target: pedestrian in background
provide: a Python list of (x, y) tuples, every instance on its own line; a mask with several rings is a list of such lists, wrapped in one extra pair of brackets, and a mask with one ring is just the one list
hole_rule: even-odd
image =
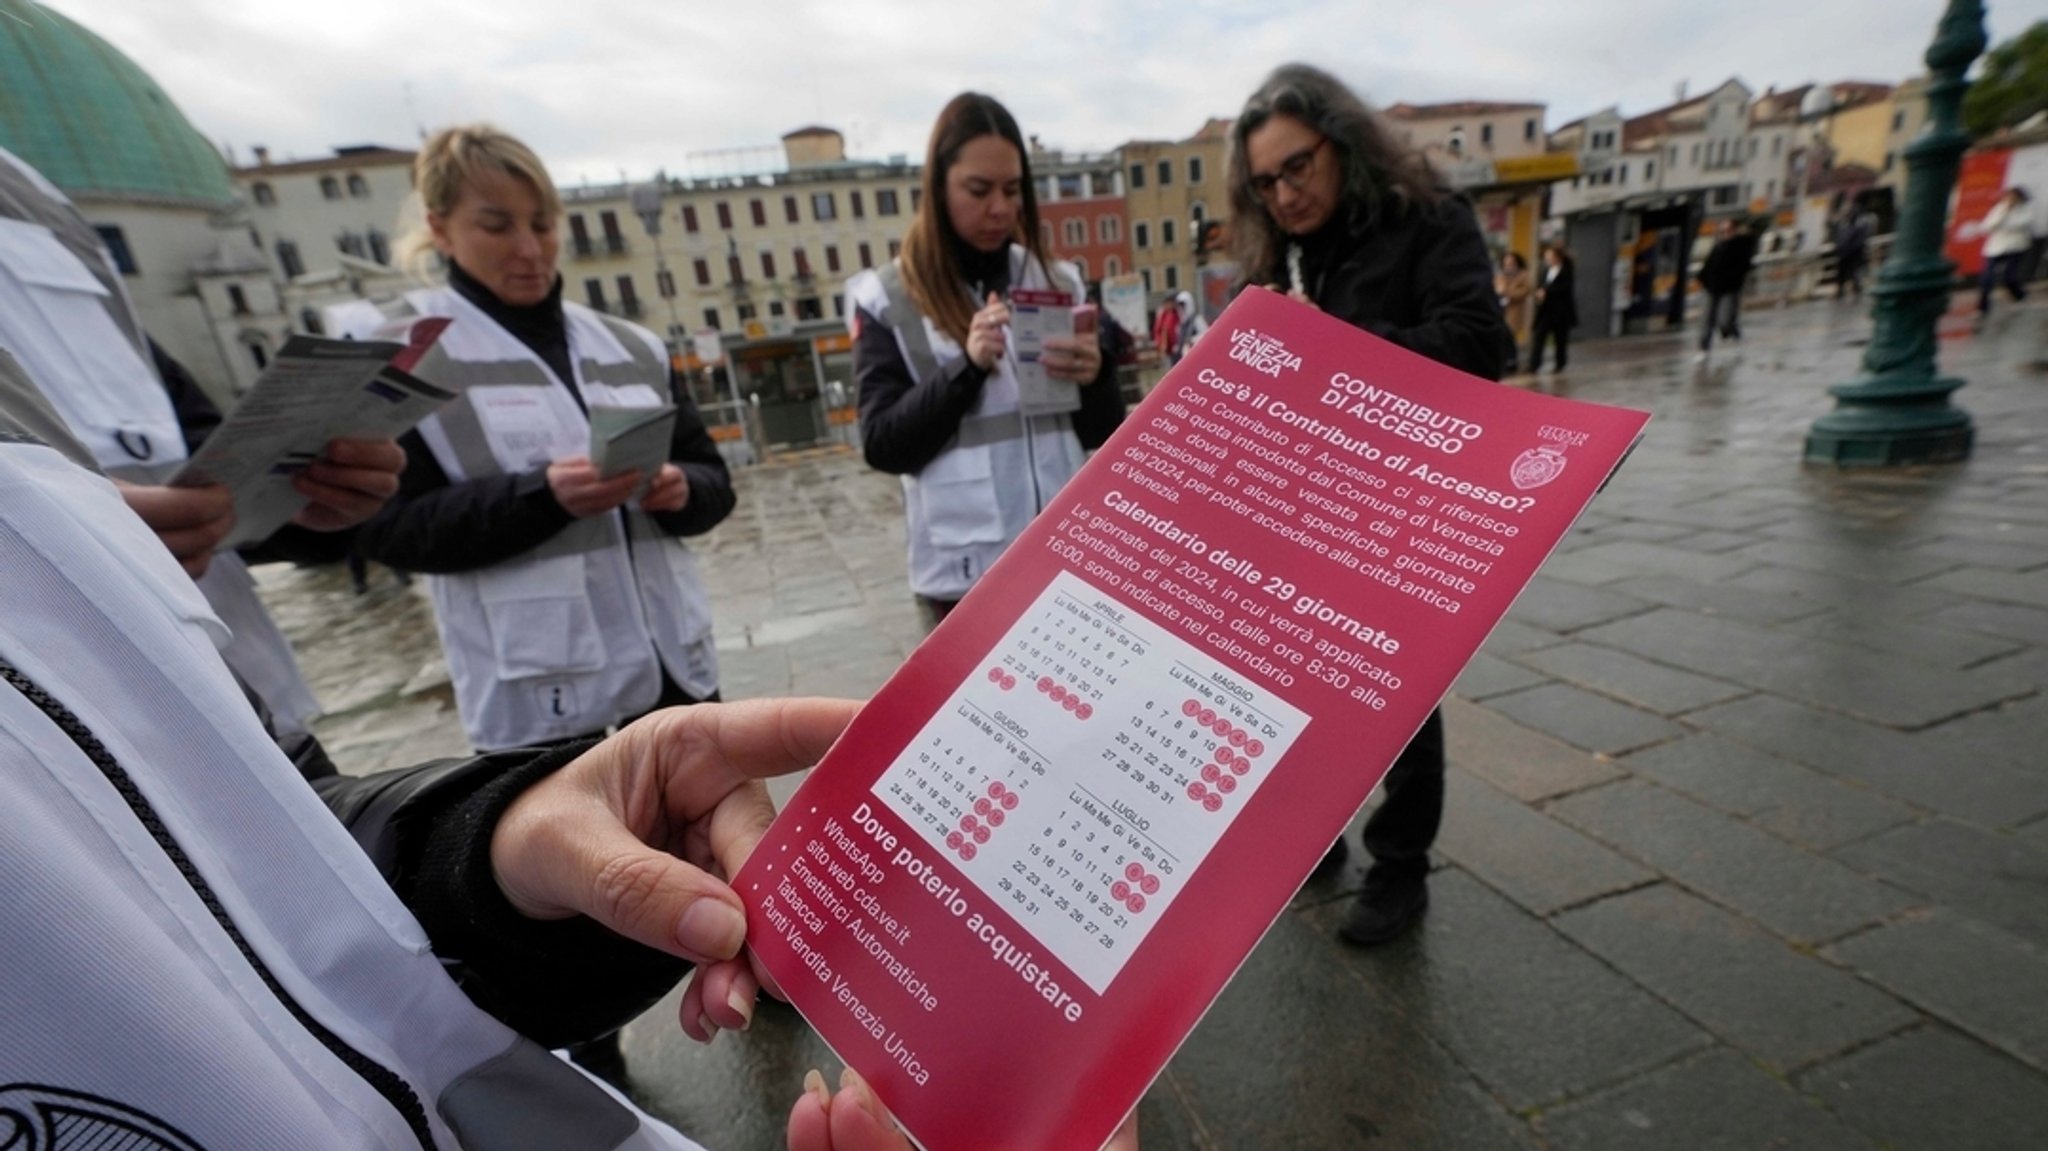
[[(1502, 346), (1511, 338), (1494, 288), (1491, 258), (1471, 207), (1445, 188), (1422, 156), (1390, 136), (1361, 100), (1335, 78), (1306, 64), (1279, 67), (1254, 92), (1233, 125), (1229, 179), (1233, 210), (1232, 242), (1243, 283), (1282, 286), (1295, 299), (1447, 366), (1487, 379), (1500, 378)], [(1427, 909), (1428, 852), (1441, 823), (1445, 767), (1442, 713), (1437, 709), (1398, 756), (1383, 782), (1385, 800), (1366, 823), (1362, 840), (1373, 861), (1366, 884), (1338, 934), (1356, 945), (1378, 944), (1407, 930)], [(1319, 870), (1341, 865), (1346, 848), (1340, 837)]]
[(1984, 238), (1978, 310), (1981, 318), (1989, 316), (1994, 288), (2002, 284), (2015, 303), (2026, 297), (2022, 279), (2024, 261), (2033, 243), (2033, 223), (2029, 192), (2022, 186), (2016, 185), (2007, 189), (1973, 231)]
[(1709, 298), (1699, 343), (1702, 358), (1709, 353), (1716, 332), (1728, 339), (1740, 341), (1739, 313), (1742, 291), (1755, 257), (1756, 243), (1755, 234), (1731, 219), (1719, 222), (1715, 242), (1702, 266), (1698, 281)]
[(1853, 202), (1846, 206), (1838, 223), (1833, 237), (1836, 267), (1836, 299), (1842, 299), (1852, 292), (1857, 298), (1861, 297), (1871, 228), (1868, 214), (1861, 212)]
[(930, 626), (936, 626), (1079, 468), (1087, 451), (1103, 443), (1124, 416), (1112, 360), (1101, 349), (1102, 333), (1047, 338), (1041, 362), (1050, 378), (1079, 385), (1079, 409), (1027, 415), (1020, 405), (1017, 362), (1008, 345), (1010, 310), (1005, 298), (1012, 289), (1060, 290), (1079, 303), (1085, 296), (1076, 268), (1047, 258), (1026, 145), (1014, 117), (993, 97), (971, 92), (958, 95), (943, 108), (930, 134), (918, 209), (895, 261), (851, 277), (846, 287), (865, 458), (873, 468), (902, 477), (908, 519), (909, 582)]
[(1534, 279), (1521, 255), (1511, 250), (1505, 250), (1501, 255), (1495, 275), (1495, 291), (1510, 329), (1512, 341), (1508, 350), (1508, 369), (1511, 373), (1518, 365), (1520, 343), (1527, 336), (1530, 322), (1531, 301), (1534, 294)]
[(1578, 322), (1574, 278), (1574, 261), (1560, 244), (1545, 245), (1542, 258), (1544, 265), (1535, 293), (1536, 302), (1528, 369), (1531, 375), (1540, 373), (1546, 340), (1555, 343), (1554, 371), (1561, 374), (1567, 366), (1569, 337)]

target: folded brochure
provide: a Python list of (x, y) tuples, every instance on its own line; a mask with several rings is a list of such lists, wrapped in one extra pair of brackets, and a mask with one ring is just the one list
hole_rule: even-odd
[(624, 407), (592, 404), (588, 412), (590, 428), (589, 458), (601, 477), (608, 478), (637, 469), (643, 474), (633, 498), (644, 494), (663, 465), (669, 461), (677, 409), (672, 403), (651, 407)]
[(236, 524), (221, 548), (262, 541), (279, 529), (307, 503), (290, 481), (319, 457), (328, 441), (337, 438), (394, 439), (454, 398), (455, 394), (408, 374), (447, 326), (446, 318), (428, 318), (411, 326), (411, 343), (338, 340), (299, 335), (289, 338), (247, 393), (186, 463), (167, 481), (173, 486), (227, 485), (233, 493)]
[(734, 883), (749, 911), (749, 946), (835, 1053), (865, 1076), (915, 1140), (931, 1151), (1099, 1147), (1129, 1112), (1635, 440), (1647, 414), (1526, 392), (1469, 377), (1266, 290), (1249, 290), (1231, 306), (864, 709), (798, 791)]

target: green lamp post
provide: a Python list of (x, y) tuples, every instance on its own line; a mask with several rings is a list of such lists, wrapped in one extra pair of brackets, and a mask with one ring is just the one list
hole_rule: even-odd
[(1952, 462), (1968, 458), (1974, 431), (1968, 413), (1950, 403), (1950, 394), (1965, 384), (1962, 378), (1936, 375), (1936, 325), (1949, 303), (1954, 266), (1942, 253), (1948, 200), (1970, 139), (1960, 126), (1960, 108), (1968, 84), (1964, 73), (1986, 46), (1982, 4), (1976, 0), (1951, 0), (1925, 58), (1930, 70), (1928, 127), (1904, 152), (1909, 175), (1896, 241), (1872, 289), (1874, 330), (1861, 365), (1862, 377), (1829, 389), (1839, 406), (1812, 424), (1804, 449), (1807, 462), (1859, 466)]

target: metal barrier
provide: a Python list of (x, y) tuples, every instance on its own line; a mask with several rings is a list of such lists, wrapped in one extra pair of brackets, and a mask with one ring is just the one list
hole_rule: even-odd
[[(1744, 307), (1779, 306), (1833, 295), (1836, 278), (1835, 250), (1833, 244), (1824, 244), (1810, 250), (1762, 253), (1757, 256), (1744, 291)], [(1863, 274), (1866, 290), (1887, 257), (1893, 237), (1888, 234), (1871, 238), (1868, 244)]]

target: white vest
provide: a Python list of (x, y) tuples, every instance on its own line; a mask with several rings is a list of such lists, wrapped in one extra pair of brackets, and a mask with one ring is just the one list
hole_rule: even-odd
[[(1079, 469), (1086, 457), (1067, 413), (1027, 417), (1020, 411), (1012, 357), (1004, 356), (988, 376), (977, 403), (946, 448), (917, 474), (902, 477), (906, 508), (909, 582), (914, 593), (941, 601), (958, 601)], [(919, 378), (965, 358), (961, 347), (909, 303), (907, 294), (894, 298), (879, 272), (870, 269), (846, 282), (847, 305), (860, 311), (859, 323), (882, 323), (892, 331), (911, 374)], [(1040, 290), (1051, 286), (1042, 268), (1018, 245), (1010, 248), (1012, 287)], [(1072, 292), (1081, 280), (1070, 264), (1054, 264), (1060, 288)]]
[[(471, 741), (481, 750), (517, 746), (592, 734), (648, 711), (659, 697), (661, 669), (693, 697), (709, 696), (719, 682), (709, 600), (690, 550), (635, 509), (581, 519), (527, 554), (485, 569), (428, 578), (459, 707)], [(409, 293), (405, 302), (420, 315), (453, 318), (416, 373), (461, 396), (420, 425), (420, 433), (451, 482), (537, 470), (551, 460), (588, 454), (589, 424), (583, 410), (535, 353), (453, 290), (442, 288)], [(654, 406), (670, 399), (666, 350), (651, 332), (565, 302), (569, 350), (584, 401), (619, 406)]]
[(32, 1125), (26, 1146), (105, 1145), (226, 1151), (235, 1148), (505, 1150), (543, 1147), (696, 1148), (476, 1009), (442, 969), (419, 926), (347, 833), (266, 736), (212, 646), (220, 627), (192, 584), (110, 486), (44, 447), (0, 441), (0, 577), (8, 591), (0, 623), (0, 659), (15, 670), (0, 686), (0, 857), (9, 861), (0, 906), (9, 930), (0, 1000), (0, 1113)]
[[(0, 217), (0, 347), (7, 348), (106, 472), (141, 482), (158, 482), (188, 454), (170, 400), (144, 352), (118, 326), (112, 313), (130, 306), (125, 298), (111, 293), (44, 225)], [(223, 638), (223, 656), (266, 705), (280, 734), (299, 732), (321, 710), (284, 637), (256, 595), (254, 582), (240, 556), (225, 550), (215, 555), (199, 586), (231, 629)]]

